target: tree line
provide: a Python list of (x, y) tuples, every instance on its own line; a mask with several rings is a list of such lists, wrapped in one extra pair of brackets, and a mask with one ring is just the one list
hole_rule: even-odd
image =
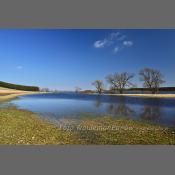
[(0, 82), (0, 87), (8, 88), (13, 89), (19, 90), (30, 91), (39, 91), (39, 87), (33, 86), (27, 86), (14, 84), (8, 83), (1, 81)]
[[(112, 93), (119, 92), (121, 95), (126, 89), (127, 88), (132, 88), (130, 87), (137, 89), (136, 87), (137, 85), (132, 82), (132, 78), (133, 79), (135, 75), (133, 73), (123, 72), (121, 73), (116, 73), (106, 76), (106, 81), (109, 85), (110, 86), (109, 91)], [(144, 89), (146, 89), (150, 91), (154, 94), (158, 93), (159, 91), (160, 86), (165, 82), (163, 74), (158, 70), (151, 68), (144, 68), (139, 71), (140, 80), (141, 82), (142, 80)], [(104, 86), (104, 82), (101, 80), (95, 80), (92, 84), (96, 89), (99, 94), (103, 93), (105, 90)]]

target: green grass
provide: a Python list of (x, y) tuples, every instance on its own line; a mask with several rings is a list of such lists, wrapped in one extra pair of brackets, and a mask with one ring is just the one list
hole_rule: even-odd
[(112, 144), (166, 144), (175, 144), (175, 136), (174, 132), (162, 127), (130, 120), (122, 119), (114, 119), (109, 117), (89, 118), (85, 118), (77, 120), (68, 120), (70, 119), (64, 121), (65, 126), (71, 126), (72, 130), (61, 129), (54, 124), (48, 121), (42, 119), (35, 114), (31, 112), (23, 110), (19, 110), (15, 108), (9, 108), (7, 109), (0, 109), (0, 144), (26, 145), (30, 144), (34, 145), (57, 144), (106, 144), (114, 145)]

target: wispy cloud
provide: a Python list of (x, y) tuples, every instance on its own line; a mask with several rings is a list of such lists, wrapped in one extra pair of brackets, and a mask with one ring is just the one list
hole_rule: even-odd
[(121, 49), (122, 50), (126, 47), (131, 47), (133, 45), (133, 41), (127, 40), (128, 37), (119, 32), (115, 32), (111, 33), (105, 38), (101, 40), (98, 40), (94, 42), (94, 47), (98, 49), (108, 47), (112, 47), (114, 52), (114, 53), (118, 53)]
[(133, 44), (133, 42), (131, 41), (123, 41), (123, 45), (127, 47), (131, 47)]
[(120, 41), (124, 41), (122, 40), (126, 39), (126, 35), (121, 35), (120, 38), (117, 39)]
[(19, 65), (15, 68), (17, 68), (19, 70), (23, 69), (23, 66)]
[(104, 47), (113, 45), (115, 42), (125, 40), (123, 39), (127, 36), (120, 34), (122, 33), (116, 32), (112, 32), (114, 33), (109, 34), (109, 36), (101, 40), (98, 40), (94, 42), (94, 47), (97, 48), (104, 48)]
[(107, 42), (107, 40), (103, 39), (105, 40), (101, 40), (95, 41), (94, 46), (96, 48), (104, 48), (106, 46)]

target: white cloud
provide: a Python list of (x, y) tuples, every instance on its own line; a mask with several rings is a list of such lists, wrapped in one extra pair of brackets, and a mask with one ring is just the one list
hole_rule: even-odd
[(123, 41), (123, 45), (127, 47), (131, 47), (133, 44), (133, 42), (131, 41)]
[[(94, 47), (97, 48), (101, 48), (110, 47), (108, 46), (113, 47), (114, 54), (115, 53), (116, 53), (126, 48), (127, 47), (131, 47), (133, 45), (133, 41), (127, 40), (126, 40), (128, 37), (119, 32), (113, 32), (111, 33), (105, 38), (101, 40), (98, 40), (94, 42)], [(114, 46), (115, 44), (115, 48)]]
[(100, 41), (101, 40), (97, 41), (94, 43), (94, 47), (97, 48), (101, 48), (105, 47), (105, 46), (107, 42), (106, 40)]
[(16, 67), (18, 70), (24, 69), (22, 68), (24, 67), (20, 65)]
[(97, 48), (102, 48), (113, 45), (114, 43), (120, 40), (125, 38), (126, 37), (118, 32), (114, 32), (110, 34), (108, 34), (110, 35), (102, 40), (98, 40), (94, 42), (94, 47)]

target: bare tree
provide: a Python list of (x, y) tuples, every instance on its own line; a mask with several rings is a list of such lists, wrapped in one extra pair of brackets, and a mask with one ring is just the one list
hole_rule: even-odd
[(50, 92), (50, 89), (48, 88), (41, 88), (40, 91), (43, 92)]
[(75, 86), (75, 92), (78, 93), (81, 91), (81, 88), (77, 86), (76, 88)]
[(153, 93), (157, 93), (161, 84), (165, 83), (164, 79), (163, 81), (163, 76), (160, 71), (155, 69), (149, 68), (145, 68), (143, 69), (139, 72), (140, 78), (140, 80), (144, 82), (143, 86), (146, 88), (149, 88), (152, 92)]
[(103, 81), (99, 80), (96, 80), (91, 84), (96, 87), (98, 93), (101, 94), (104, 88), (104, 86)]
[(107, 82), (111, 85), (111, 88), (110, 89), (114, 91), (116, 91), (116, 90), (120, 92), (120, 94), (122, 94), (125, 88), (133, 85), (130, 81), (134, 76), (134, 74), (131, 74), (127, 72), (124, 72), (120, 74), (118, 73), (112, 74), (107, 76), (106, 78)]

